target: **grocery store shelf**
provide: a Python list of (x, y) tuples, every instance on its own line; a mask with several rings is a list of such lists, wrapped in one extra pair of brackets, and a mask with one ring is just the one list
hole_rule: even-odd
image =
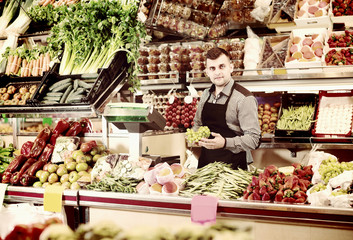
[(328, 138), (308, 137), (304, 138), (296, 137), (285, 137), (277, 138), (275, 137), (271, 139), (262, 139), (259, 148), (266, 149), (310, 149), (315, 145), (320, 149), (330, 149), (353, 150), (353, 138)]
[[(233, 79), (248, 89), (253, 92), (263, 92), (286, 91), (305, 92), (312, 91), (317, 92), (320, 90), (334, 90), (353, 89), (353, 66), (351, 72), (339, 72), (337, 67), (326, 68), (333, 71), (332, 72), (312, 73), (302, 73), (298, 68), (298, 73), (284, 74), (252, 75), (234, 76)], [(196, 88), (205, 88), (211, 85), (210, 81), (207, 77), (199, 78), (191, 78), (187, 74), (187, 83), (191, 84)]]
[[(8, 186), (5, 195), (5, 202), (26, 202), (39, 204), (43, 204), (44, 194), (45, 189), (43, 188), (24, 187), (12, 186)], [(65, 190), (63, 193), (62, 202), (63, 200), (63, 205), (72, 206), (78, 206), (78, 191), (74, 190)]]
[(0, 112), (9, 118), (16, 117), (18, 118), (23, 117), (37, 118), (46, 117), (60, 118), (63, 117), (67, 118), (68, 117), (95, 117), (97, 116), (90, 105), (88, 104), (86, 105), (73, 105), (67, 106), (63, 105), (59, 106), (52, 105), (48, 106), (44, 105), (40, 106), (32, 106), (28, 105), (18, 106), (6, 106), (4, 105), (0, 107)]

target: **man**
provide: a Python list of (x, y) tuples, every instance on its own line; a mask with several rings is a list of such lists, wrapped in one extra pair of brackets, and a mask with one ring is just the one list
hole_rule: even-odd
[[(198, 143), (202, 148), (198, 166), (199, 168), (216, 161), (221, 161), (226, 163), (230, 163), (233, 169), (247, 169), (247, 151), (251, 157), (250, 151), (254, 149), (259, 145), (260, 133), (261, 133), (258, 121), (257, 102), (256, 98), (245, 88), (234, 82), (231, 76), (233, 68), (228, 51), (221, 48), (212, 48), (207, 53), (206, 58), (206, 73), (209, 77), (213, 85), (204, 91), (201, 97), (194, 120), (194, 130), (196, 130), (201, 126), (208, 126), (211, 131), (211, 139), (202, 138)], [(249, 163), (252, 160), (248, 159)]]

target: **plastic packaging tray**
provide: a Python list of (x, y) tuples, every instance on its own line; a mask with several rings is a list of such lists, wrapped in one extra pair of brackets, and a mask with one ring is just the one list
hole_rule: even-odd
[(270, 141), (270, 139), (274, 136), (274, 132), (275, 128), (278, 118), (278, 114), (280, 107), (276, 107), (275, 109), (265, 110), (264, 108), (266, 103), (270, 105), (270, 107), (274, 107), (275, 104), (280, 104), (281, 102), (281, 97), (282, 93), (256, 93), (255, 96), (258, 102), (258, 106), (259, 122), (263, 123), (264, 120), (263, 120), (261, 112), (270, 111), (272, 116), (275, 118), (271, 119), (268, 119), (269, 123), (266, 124), (270, 125), (268, 127), (269, 130), (267, 131), (263, 128), (263, 124), (261, 125), (260, 126), (262, 138), (262, 141), (266, 141), (266, 140)]
[[(34, 85), (38, 88), (41, 82), (41, 77), (18, 78), (17, 78), (4, 77), (0, 80), (2, 80), (0, 83), (0, 88), (7, 88), (11, 86), (13, 86), (17, 89), (16, 90), (14, 94), (10, 94), (9, 98), (10, 100), (13, 99), (14, 95), (17, 93), (19, 93), (20, 88), (24, 87), (28, 89), (28, 92), (30, 92), (31, 87)], [(6, 104), (6, 107), (17, 106), (17, 107), (20, 105), (25, 105), (23, 104), (19, 104), (11, 103), (10, 105)], [(29, 100), (31, 99), (27, 99), (26, 104), (26, 105), (29, 104)], [(4, 94), (0, 94), (1, 96)], [(34, 95), (35, 91), (33, 94)]]
[(281, 99), (281, 107), (279, 113), (279, 119), (281, 118), (284, 109), (288, 109), (291, 106), (298, 107), (311, 104), (315, 108), (314, 113), (312, 117), (312, 122), (309, 128), (305, 130), (301, 130), (289, 129), (290, 130), (278, 129), (276, 125), (275, 133), (275, 137), (310, 137), (311, 135), (311, 130), (314, 124), (314, 120), (317, 104), (318, 99), (318, 95), (316, 94), (311, 94), (297, 93), (299, 94), (283, 93)]
[(313, 136), (318, 137), (324, 138), (328, 138), (329, 139), (321, 140), (317, 139), (314, 141), (320, 141), (341, 142), (346, 142), (346, 141), (350, 142), (350, 140), (345, 140), (341, 138), (350, 137), (352, 133), (353, 113), (351, 116), (351, 120), (350, 127), (349, 131), (345, 134), (324, 133), (320, 133), (316, 132), (317, 123), (320, 116), (319, 114), (321, 109), (329, 105), (330, 104), (352, 104), (353, 106), (353, 90), (349, 90), (351, 91), (341, 92), (336, 92), (320, 91), (319, 94), (319, 101), (315, 119), (316, 119), (315, 126), (313, 130), (312, 131)]

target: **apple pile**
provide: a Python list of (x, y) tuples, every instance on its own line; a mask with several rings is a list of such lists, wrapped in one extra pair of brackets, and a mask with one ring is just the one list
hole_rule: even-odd
[(175, 196), (179, 194), (179, 191), (183, 182), (184, 182), (185, 170), (181, 164), (175, 163), (171, 165), (165, 162), (164, 163), (160, 163), (155, 166), (150, 168), (144, 175), (144, 180), (138, 184), (136, 188), (138, 193), (143, 194), (148, 194), (161, 195), (159, 194)]
[(190, 103), (182, 102), (179, 98), (175, 97), (174, 96), (174, 100), (168, 102), (168, 106), (166, 110), (165, 117), (167, 121), (166, 124), (167, 127), (177, 128), (181, 127), (188, 128), (194, 125), (193, 121), (197, 108), (198, 99), (194, 97)]
[(340, 16), (349, 15), (353, 15), (353, 1), (351, 0), (332, 0), (332, 12), (334, 16)]
[(280, 102), (276, 102), (271, 105), (270, 103), (260, 104), (259, 103), (258, 110), (258, 118), (261, 130), (261, 134), (263, 135), (266, 133), (274, 133), (275, 126), (278, 119), (278, 114), (279, 108), (281, 104)]
[(71, 157), (64, 158), (64, 163), (58, 164), (49, 162), (40, 170), (35, 173), (35, 176), (39, 179), (33, 185), (33, 187), (45, 187), (49, 185), (60, 185), (65, 187), (65, 189), (69, 189), (76, 190), (81, 188), (81, 185), (90, 184), (91, 182), (91, 177), (90, 173), (96, 161), (101, 157), (108, 154), (107, 150), (103, 144), (97, 144), (94, 140), (89, 142), (81, 143), (80, 149), (74, 151)]
[(307, 166), (303, 166), (299, 164), (295, 163), (292, 165), (294, 168), (293, 173), (287, 176), (283, 173), (279, 171), (277, 167), (273, 165), (266, 167), (263, 173), (260, 173), (258, 177), (253, 176), (252, 181), (248, 186), (244, 193), (243, 198), (248, 200), (269, 201), (281, 202), (290, 203), (305, 203), (307, 200), (306, 190), (311, 187), (311, 179), (313, 175), (312, 165)]
[(330, 48), (334, 48), (349, 47), (353, 47), (353, 30), (346, 30), (342, 33), (332, 33), (328, 39), (327, 42)]
[(325, 56), (325, 61), (326, 65), (353, 65), (353, 49), (340, 49), (342, 50), (331, 49)]

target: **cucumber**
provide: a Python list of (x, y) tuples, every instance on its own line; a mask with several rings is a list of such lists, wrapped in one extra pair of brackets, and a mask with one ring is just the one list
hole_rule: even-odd
[(61, 97), (47, 96), (46, 96), (42, 99), (44, 100), (55, 101), (59, 101)]
[(60, 97), (65, 93), (59, 92), (49, 92), (45, 95), (47, 96)]
[(89, 89), (93, 87), (93, 84), (89, 84), (85, 82), (82, 80), (78, 80), (78, 85), (86, 89)]
[(57, 101), (45, 100), (46, 101), (42, 101), (42, 103), (47, 104), (57, 104), (58, 102)]
[(64, 84), (66, 84), (72, 81), (72, 80), (71, 78), (67, 78), (62, 80), (61, 80), (55, 83), (49, 87), (50, 92), (51, 91), (56, 88), (63, 85)]
[(74, 95), (72, 96), (77, 95), (84, 93), (86, 89), (82, 88), (78, 88), (73, 94)]
[(76, 91), (79, 85), (78, 82), (80, 80), (76, 79), (74, 81), (74, 85), (73, 89)]
[(70, 98), (67, 99), (67, 102), (70, 103), (77, 102), (81, 102), (81, 99), (86, 96), (83, 95), (81, 94), (78, 95), (71, 95)]
[(63, 95), (60, 99), (60, 103), (64, 103), (67, 98), (73, 87), (73, 85), (70, 85), (65, 91)]
[(60, 92), (65, 90), (70, 86), (72, 86), (72, 84), (73, 83), (70, 82), (66, 83), (53, 89), (52, 92)]

